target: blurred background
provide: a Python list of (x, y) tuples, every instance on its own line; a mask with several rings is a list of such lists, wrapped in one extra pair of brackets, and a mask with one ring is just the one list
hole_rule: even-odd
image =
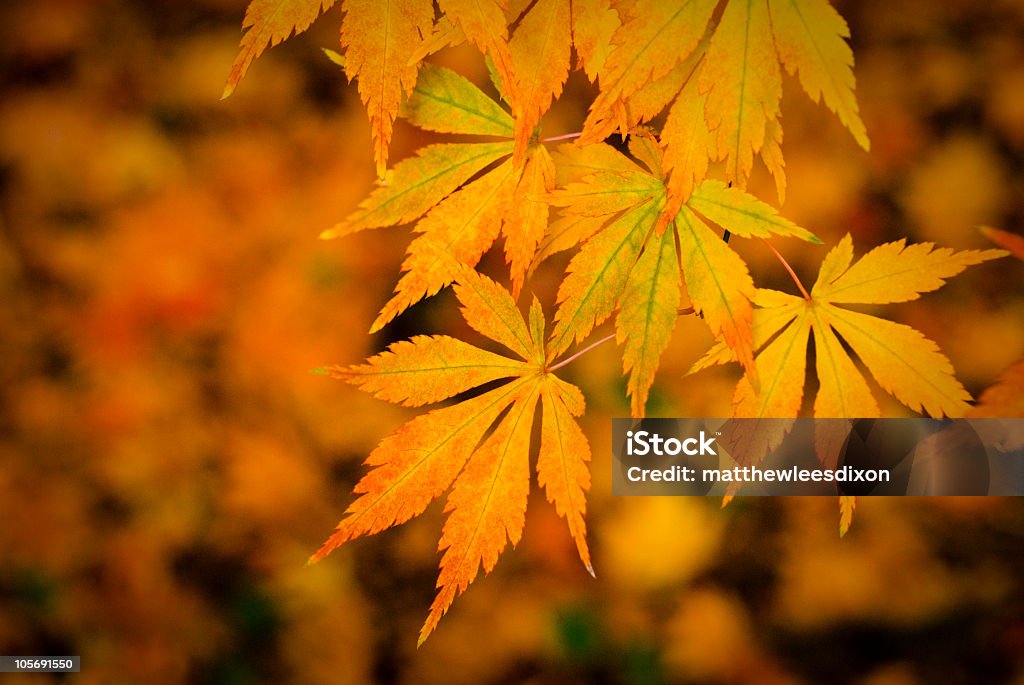
[[(316, 235), (346, 214), (373, 186), (369, 128), (355, 90), (319, 49), (337, 46), (337, 9), (300, 37), (266, 53), (228, 101), (218, 100), (238, 44), (245, 0), (120, 2), (97, 0), (14, 1), (0, 6), (0, 655), (82, 655), (81, 675), (0, 675), (0, 683), (865, 683), (1024, 683), (1024, 503), (1011, 499), (861, 500), (851, 532), (840, 540), (834, 499), (739, 499), (723, 510), (711, 499), (610, 497), (609, 417), (628, 415), (616, 349), (605, 345), (565, 369), (589, 398), (584, 425), (595, 453), (588, 522), (597, 580), (582, 569), (563, 522), (538, 493), (531, 495), (524, 541), (463, 596), (420, 650), (414, 642), (433, 596), (442, 516), (439, 502), (406, 526), (348, 545), (314, 568), (303, 564), (343, 514), (367, 452), (412, 414), (309, 371), (325, 364), (352, 364), (413, 333), (446, 332), (480, 342), (461, 322), (449, 292), (421, 304), (374, 337), (364, 333), (395, 284), (410, 229), (384, 229), (324, 243)], [(961, 248), (985, 246), (978, 223), (1021, 232), (1024, 222), (1024, 3), (1011, 0), (868, 0), (836, 3), (851, 25), (861, 106), (873, 146), (866, 155), (825, 108), (813, 104), (787, 76), (783, 115), (789, 192), (782, 211), (832, 244), (851, 231), (859, 252), (901, 236)], [(919, 328), (939, 343), (975, 395), (1024, 353), (1024, 264), (1008, 259), (969, 269), (940, 292), (878, 312)], [(683, 376), (711, 339), (692, 316), (679, 324), (647, 409), (653, 415), (727, 416), (736, 367)], [(545, 135), (577, 131), (592, 90), (577, 73), (545, 123)], [(793, 288), (769, 252), (757, 243), (739, 246), (761, 286)], [(437, 60), (490, 87), (478, 52), (462, 47), (438, 54)], [(806, 282), (812, 283), (825, 248), (778, 242)], [(437, 138), (398, 124), (392, 160)], [(539, 272), (533, 286), (549, 308), (565, 256)], [(775, 203), (771, 181), (761, 172), (752, 191)], [(499, 245), (481, 268), (504, 276)], [(907, 413), (890, 399), (882, 408), (889, 417)]]

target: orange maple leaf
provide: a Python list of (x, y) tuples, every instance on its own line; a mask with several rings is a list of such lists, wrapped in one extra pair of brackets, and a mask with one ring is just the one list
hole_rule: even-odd
[(381, 442), (365, 461), (373, 469), (354, 487), (360, 497), (348, 507), (348, 515), (310, 560), (316, 562), (347, 541), (400, 524), (422, 513), (429, 503), (451, 487), (445, 508), (448, 517), (438, 547), (443, 551), (436, 597), (420, 634), (422, 644), (455, 599), (483, 571), (490, 572), (509, 541), (514, 547), (521, 539), (529, 490), (529, 446), (539, 399), (542, 409), (537, 476), (559, 514), (565, 517), (583, 563), (593, 574), (585, 531), (585, 493), (590, 486), (588, 442), (573, 417), (582, 414), (586, 402), (578, 388), (553, 376), (550, 351), (545, 346), (545, 322), (539, 303), (534, 299), (527, 324), (509, 293), (491, 279), (458, 265), (455, 289), (466, 322), (477, 331), (509, 349), (518, 359), (502, 356), (447, 336), (421, 336), (395, 344), (363, 365), (345, 368), (331, 367), (328, 372), (392, 402), (413, 406), (441, 401), (485, 383), (509, 378), (507, 383), (471, 398), (414, 418)]
[[(384, 177), (393, 125), (403, 99), (415, 86), (421, 57), (416, 58), (417, 49), (433, 29), (434, 12), (432, 0), (344, 0), (345, 16), (341, 26), (340, 42), (345, 54), (337, 58), (350, 80), (358, 80), (358, 92), (370, 119), (378, 177)], [(306, 30), (319, 15), (333, 6), (337, 0), (252, 0), (246, 11), (240, 52), (233, 65), (223, 92), (222, 99), (231, 95), (253, 62), (264, 50)]]
[(251, 65), (263, 52), (269, 46), (277, 45), (292, 36), (304, 32), (320, 14), (328, 9), (334, 4), (335, 0), (253, 0), (247, 8), (242, 26), (245, 31), (241, 42), (239, 54), (233, 64), (222, 95), (222, 99), (230, 96)]

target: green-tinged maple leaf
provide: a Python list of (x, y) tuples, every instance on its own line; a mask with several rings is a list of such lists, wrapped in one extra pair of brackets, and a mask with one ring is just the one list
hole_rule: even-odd
[[(814, 404), (814, 416), (823, 418), (877, 417), (880, 411), (864, 377), (847, 352), (845, 345), (859, 358), (881, 388), (912, 409), (936, 417), (963, 417), (971, 397), (955, 377), (950, 363), (934, 343), (913, 328), (838, 306), (847, 303), (881, 304), (908, 301), (941, 287), (947, 279), (963, 271), (966, 267), (1006, 255), (1002, 250), (970, 250), (958, 252), (924, 243), (907, 246), (903, 240), (878, 246), (853, 263), (853, 241), (848, 234), (824, 259), (816, 282), (807, 299), (772, 290), (758, 290), (753, 300), (756, 306), (752, 331), (761, 386), (756, 392), (745, 378), (739, 381), (734, 398), (734, 414), (739, 417), (792, 417), (798, 414), (804, 391), (804, 363), (810, 333), (814, 333), (816, 372), (820, 386)], [(695, 366), (694, 370), (736, 358), (723, 344), (716, 344)]]
[(402, 116), (421, 129), (443, 133), (505, 137), (511, 138), (514, 130), (513, 118), (500, 105), (465, 78), (448, 69), (427, 64), (422, 70), (412, 96), (402, 109)]
[[(383, 185), (375, 190), (352, 215), (322, 236), (331, 238), (360, 230), (404, 223), (425, 215), (415, 226), (417, 237), (411, 242), (393, 298), (385, 305), (370, 330), (377, 331), (410, 306), (454, 281), (453, 263), (473, 267), (501, 233), (505, 235), (505, 252), (510, 268), (514, 296), (518, 296), (534, 256), (548, 228), (549, 208), (541, 198), (556, 185), (555, 163), (543, 144), (529, 146), (524, 164), (519, 168), (508, 160), (487, 171), (488, 167), (513, 153), (513, 142), (436, 144), (422, 149), (417, 156), (398, 163), (389, 173)], [(512, 116), (465, 78), (445, 68), (425, 64), (414, 91), (402, 109), (402, 115), (415, 125), (429, 131), (466, 135), (513, 137), (516, 133)]]
[[(617, 312), (616, 335), (624, 350), (623, 360), (634, 415), (641, 416), (659, 359), (671, 337), (683, 279), (695, 309), (714, 332), (753, 369), (750, 299), (756, 291), (744, 260), (704, 222), (713, 221), (741, 237), (791, 236), (819, 243), (813, 234), (778, 216), (773, 209), (742, 191), (713, 180), (704, 181), (671, 219), (670, 230), (657, 233), (666, 195), (665, 182), (609, 146), (598, 144), (557, 153), (567, 159), (566, 168), (574, 168), (573, 180), (548, 195), (548, 202), (562, 210), (572, 235), (591, 236), (570, 262), (558, 294), (558, 306), (551, 346), (557, 354), (588, 336), (593, 328)], [(662, 167), (659, 148), (640, 142), (634, 147), (656, 171)], [(593, 223), (604, 216), (607, 222), (596, 230)], [(555, 237), (551, 243), (562, 249), (566, 242)]]
[(660, 238), (653, 237), (630, 273), (620, 300), (620, 311), (616, 319), (616, 340), (623, 348), (623, 371), (629, 374), (628, 393), (631, 398), (631, 409), (634, 416), (642, 415), (650, 388), (663, 351), (667, 347), (676, 322), (681, 292), (681, 283), (675, 236), (672, 231), (665, 231)]
[(716, 158), (726, 160), (726, 177), (743, 189), (753, 165), (753, 156), (763, 147), (767, 123), (780, 117), (782, 81), (772, 36), (772, 29), (765, 0), (730, 0), (710, 42), (699, 78), (699, 90), (706, 95), (706, 120), (716, 147)]
[[(491, 78), (502, 99), (511, 105), (515, 121), (516, 160), (521, 163), (525, 155), (526, 147), (542, 116), (561, 92), (569, 72), (573, 44), (588, 75), (593, 81), (611, 48), (610, 39), (619, 24), (617, 12), (611, 9), (609, 0), (543, 0), (510, 2), (504, 11), (504, 23), (497, 21), (500, 6), (490, 2), (459, 2), (441, 3), (452, 12), (441, 17), (430, 35), (413, 51), (412, 58), (416, 62), (443, 48), (463, 43), (468, 38), (462, 24), (477, 22), (478, 17), (486, 17), (489, 30), (479, 34), (472, 41), (484, 51)], [(516, 28), (510, 40), (505, 39), (506, 26), (515, 24)]]
[(604, 216), (592, 217), (567, 215), (559, 218), (551, 222), (534, 258), (534, 263), (531, 267), (531, 271), (540, 263), (555, 254), (575, 248), (587, 241), (605, 225), (608, 219)]
[(438, 4), (450, 22), (461, 29), (464, 36), (491, 59), (505, 87), (505, 95), (514, 106), (517, 101), (515, 86), (516, 82), (512, 57), (508, 39), (507, 25), (503, 5), (495, 0), (439, 0)]
[(463, 183), (486, 166), (511, 153), (511, 143), (453, 143), (430, 145), (420, 149), (415, 156), (398, 163), (388, 172), (380, 186), (369, 195), (350, 216), (320, 236), (325, 239), (335, 238), (366, 229), (398, 225), (414, 220), (433, 208)]
[(545, 325), (539, 303), (534, 299), (527, 323), (505, 288), (465, 267), (452, 265), (458, 276), (455, 291), (468, 325), (508, 349), (519, 359), (499, 355), (446, 336), (420, 336), (394, 345), (362, 366), (328, 368), (328, 373), (349, 381), (382, 399), (410, 406), (439, 402), (492, 380), (509, 379), (506, 383), (477, 396), (414, 418), (381, 442), (365, 461), (372, 468), (354, 488), (358, 496), (333, 534), (310, 560), (315, 562), (349, 540), (400, 524), (423, 512), (427, 505), (451, 488), (444, 510), (448, 515), (440, 540), (441, 560), (437, 595), (419, 637), (423, 642), (456, 598), (481, 571), (490, 572), (509, 541), (514, 547), (521, 538), (529, 489), (530, 440), (539, 401), (541, 449), (536, 465), (538, 481), (567, 523), (584, 565), (591, 570), (584, 518), (590, 448), (574, 418), (585, 410), (581, 391), (551, 374), (548, 365), (553, 355), (544, 343)]

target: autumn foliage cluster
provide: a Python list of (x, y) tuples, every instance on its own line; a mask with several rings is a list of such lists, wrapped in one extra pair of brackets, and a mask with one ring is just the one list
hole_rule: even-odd
[[(502, 385), (414, 419), (382, 442), (366, 460), (372, 469), (356, 486), (357, 499), (314, 561), (348, 540), (408, 521), (448, 489), (438, 593), (420, 635), (421, 643), (481, 568), (489, 572), (507, 544), (520, 542), (529, 491), (531, 434), (540, 422), (536, 478), (568, 525), (584, 564), (591, 569), (584, 519), (590, 447), (575, 419), (585, 411), (582, 392), (556, 376), (572, 346), (586, 343), (598, 325), (613, 317), (633, 416), (642, 417), (663, 352), (681, 315), (698, 315), (718, 341), (690, 371), (737, 361), (744, 370), (732, 397), (735, 417), (795, 417), (804, 405), (807, 346), (813, 345), (817, 389), (812, 411), (815, 417), (878, 417), (881, 411), (862, 369), (884, 390), (912, 410), (936, 417), (966, 415), (973, 400), (938, 347), (916, 329), (848, 308), (910, 301), (937, 289), (967, 267), (1008, 254), (996, 249), (959, 251), (901, 240), (877, 246), (858, 259), (848, 234), (824, 256), (816, 282), (807, 290), (772, 242), (768, 247), (792, 275), (798, 294), (760, 287), (729, 238), (768, 241), (783, 238), (822, 243), (814, 233), (786, 219), (746, 190), (756, 159), (772, 174), (779, 203), (787, 194), (781, 111), (784, 70), (797, 77), (806, 94), (832, 111), (866, 152), (870, 142), (857, 105), (848, 25), (826, 0), (701, 0), (614, 2), (610, 0), (438, 0), (344, 1), (340, 49), (328, 54), (355, 82), (369, 118), (380, 186), (323, 238), (416, 222), (400, 279), (369, 331), (378, 331), (416, 303), (453, 284), (467, 325), (514, 354), (511, 359), (445, 335), (412, 337), (361, 365), (324, 369), (387, 401), (414, 407), (441, 402), (503, 378)], [(253, 0), (246, 12), (242, 48), (227, 80), (226, 98), (265, 48), (305, 29), (334, 2), (318, 0)], [(560, 96), (571, 68), (580, 69), (598, 89), (579, 133), (543, 137), (542, 118)], [(518, 305), (540, 263), (566, 249), (575, 251), (559, 287), (551, 327), (535, 294), (524, 317)], [(425, 60), (442, 48), (469, 42), (485, 57), (497, 101), (459, 73)], [(435, 142), (389, 167), (389, 148), (397, 116), (425, 131), (471, 138), (475, 142)], [(473, 269), (501, 237), (510, 289)], [(846, 531), (856, 502), (841, 497), (841, 530)]]

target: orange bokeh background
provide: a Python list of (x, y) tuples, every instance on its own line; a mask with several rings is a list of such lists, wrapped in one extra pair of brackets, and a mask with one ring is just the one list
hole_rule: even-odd
[[(415, 412), (390, 406), (310, 370), (328, 364), (351, 364), (411, 334), (445, 332), (474, 340), (448, 292), (422, 303), (374, 336), (365, 333), (393, 288), (410, 230), (386, 228), (324, 243), (316, 236), (350, 211), (374, 183), (369, 128), (355, 89), (319, 49), (337, 46), (338, 10), (259, 60), (230, 100), (218, 100), (238, 44), (243, 0), (5, 2), (0, 14), (0, 654), (82, 655), (82, 672), (63, 682), (226, 683), (866, 683), (1024, 683), (1024, 505), (1015, 499), (862, 500), (849, 535), (840, 540), (834, 499), (739, 499), (724, 510), (711, 499), (610, 497), (609, 417), (628, 414), (617, 350), (606, 344), (565, 369), (587, 394), (594, 481), (588, 516), (597, 580), (580, 566), (564, 523), (540, 494), (531, 495), (524, 541), (463, 596), (420, 650), (415, 638), (433, 595), (442, 506), (400, 528), (347, 546), (314, 568), (303, 565), (343, 513), (367, 452)], [(873, 146), (866, 155), (826, 109), (810, 102), (787, 76), (783, 113), (789, 193), (781, 212), (833, 244), (850, 231), (860, 252), (901, 236), (959, 248), (988, 246), (975, 227), (984, 223), (1020, 233), (1024, 223), (1024, 2), (865, 0), (836, 3), (851, 24), (860, 102)], [(975, 395), (1024, 353), (1024, 264), (1008, 259), (970, 269), (936, 294), (874, 311), (919, 328), (941, 346)], [(737, 368), (683, 375), (712, 339), (692, 316), (678, 325), (647, 408), (654, 415), (727, 416)], [(577, 130), (593, 90), (577, 73), (543, 126), (550, 136)], [(738, 243), (760, 286), (792, 289), (785, 274), (763, 246)], [(489, 88), (480, 54), (462, 46), (435, 58)], [(812, 280), (825, 248), (778, 243), (804, 280)], [(399, 123), (391, 153), (395, 161), (437, 137)], [(550, 311), (564, 256), (538, 272), (532, 286)], [(1, 683), (62, 682), (59, 676), (4, 674)], [(752, 191), (774, 203), (774, 188), (762, 169)], [(480, 268), (504, 278), (500, 246)], [(886, 416), (908, 415), (887, 399)]]

